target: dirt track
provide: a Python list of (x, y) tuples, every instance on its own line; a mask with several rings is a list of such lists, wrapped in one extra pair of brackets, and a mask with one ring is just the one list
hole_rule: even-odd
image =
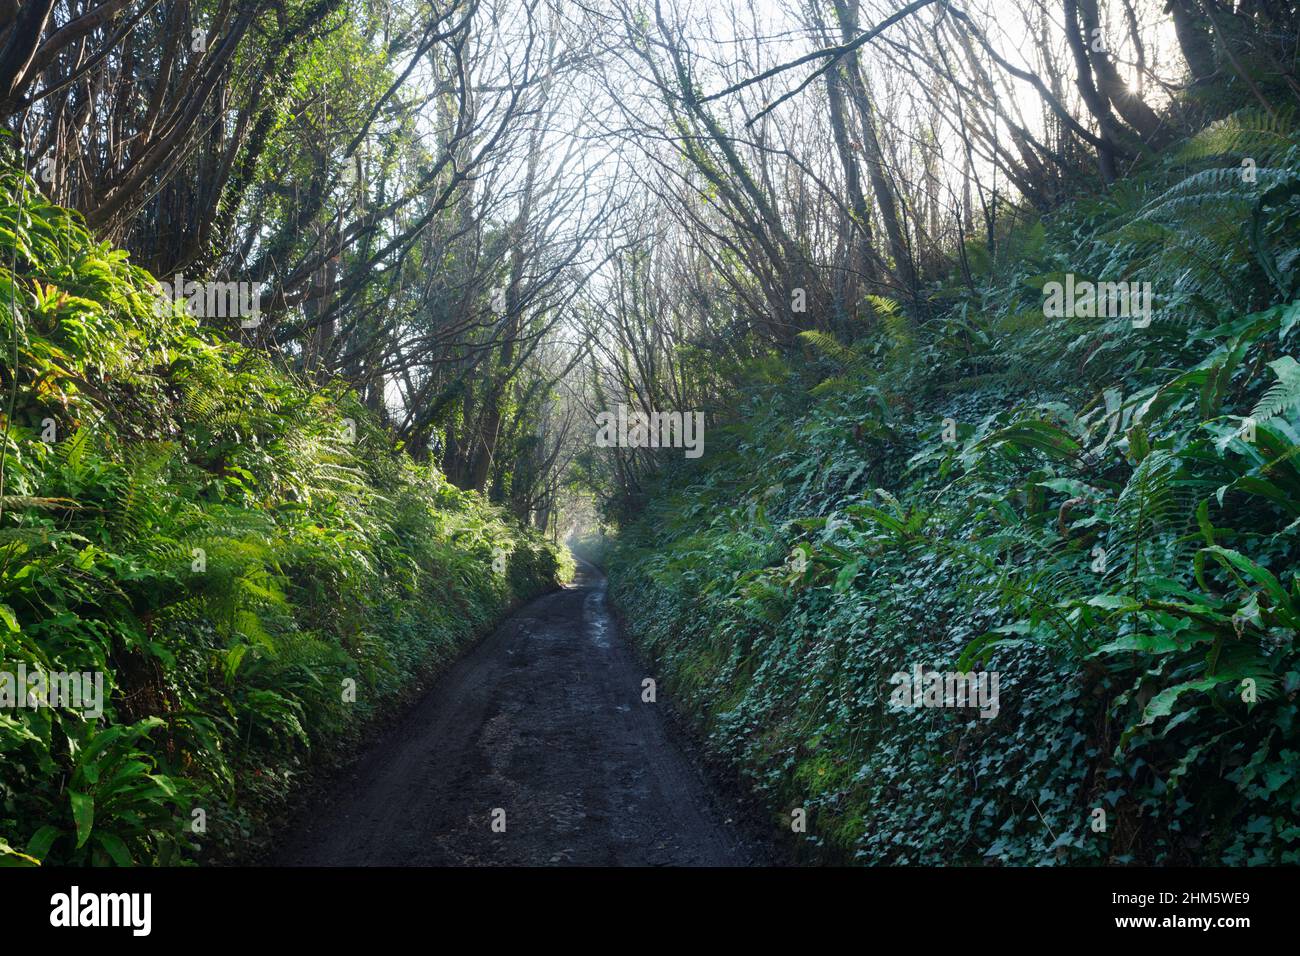
[[(744, 865), (770, 861), (769, 851), (742, 835), (737, 807), (707, 781), (666, 719), (662, 706), (641, 701), (643, 670), (620, 637), (605, 600), (605, 581), (594, 568), (583, 566), (574, 585), (541, 598), (522, 609), (450, 669), (384, 740), (370, 749), (322, 803), (302, 815), (300, 828), (282, 845), (273, 862), (279, 865)], [(493, 832), (493, 810), (505, 810), (505, 832)]]

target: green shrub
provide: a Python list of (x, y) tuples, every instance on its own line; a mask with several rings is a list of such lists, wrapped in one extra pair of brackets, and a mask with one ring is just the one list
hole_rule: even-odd
[[(167, 863), (242, 853), (267, 811), (283, 800), (315, 751), (329, 750), (399, 697), (418, 672), (448, 659), (515, 601), (554, 585), (570, 568), (568, 555), (473, 494), (456, 490), (434, 468), (411, 463), (346, 390), (312, 388), (253, 351), (204, 330), (181, 309), (155, 311), (151, 277), (105, 243), (96, 243), (76, 216), (43, 200), (31, 181), (9, 169), (0, 174), (0, 339), (3, 351), (3, 484), (0, 502), (0, 671), (100, 672), (106, 697), (102, 718), (63, 708), (0, 708), (0, 862), (98, 864)], [(509, 562), (509, 574), (493, 569), (497, 553)], [(207, 832), (195, 833), (196, 810)]]
[[(1270, 119), (1244, 112), (1211, 129), (1105, 198), (1085, 201), (1009, 239), (1002, 260), (986, 255), (975, 293), (956, 285), (935, 291), (952, 304), (911, 332), (905, 348), (889, 334), (847, 345), (825, 336), (805, 336), (819, 356), (798, 367), (812, 389), (753, 388), (740, 421), (712, 438), (708, 457), (664, 476), (643, 516), (624, 529), (611, 562), (611, 593), (712, 749), (744, 773), (784, 825), (793, 806), (809, 810), (809, 852), (873, 864), (1300, 863), (1300, 766), (1297, 539), (1300, 528), (1300, 376), (1294, 356), (1300, 319), (1300, 147)], [(1064, 274), (1151, 282), (1157, 299), (1151, 327), (1139, 330), (1126, 318), (1043, 318), (1043, 283)], [(891, 676), (918, 663), (942, 671), (995, 670), (1000, 676), (1000, 714), (985, 720), (965, 709), (891, 709)], [(1261, 157), (1257, 187), (1237, 175), (1238, 150)]]

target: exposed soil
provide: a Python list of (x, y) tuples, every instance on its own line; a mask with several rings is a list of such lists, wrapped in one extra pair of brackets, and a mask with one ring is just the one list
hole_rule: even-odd
[(448, 670), (422, 699), (300, 818), (298, 827), (273, 856), (274, 865), (354, 866), (533, 865), (752, 865), (772, 862), (776, 855), (740, 823), (747, 817), (739, 803), (712, 783), (666, 715), (664, 704), (642, 702), (642, 682), (647, 674), (621, 638), (605, 599), (605, 579), (592, 566), (581, 565), (575, 584), (529, 603)]

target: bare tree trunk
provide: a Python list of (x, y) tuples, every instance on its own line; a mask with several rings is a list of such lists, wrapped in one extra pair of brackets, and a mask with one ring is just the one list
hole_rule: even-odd
[[(856, 48), (845, 55), (845, 66), (850, 92), (859, 116), (863, 148), (866, 155), (866, 166), (875, 202), (880, 210), (893, 267), (906, 296), (915, 302), (918, 294), (918, 283), (912, 256), (898, 213), (895, 191), (885, 167), (883, 152), (877, 135), (875, 112), (863, 78), (859, 57)], [(861, 32), (858, 23), (858, 0), (833, 0), (844, 43), (848, 43)]]

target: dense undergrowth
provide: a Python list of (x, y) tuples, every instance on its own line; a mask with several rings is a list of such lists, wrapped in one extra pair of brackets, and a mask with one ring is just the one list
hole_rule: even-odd
[(181, 308), (155, 311), (151, 278), (110, 245), (95, 242), (75, 216), (42, 200), (31, 181), (7, 169), (0, 198), (0, 338), (3, 342), (3, 479), (0, 521), (0, 671), (102, 673), (105, 712), (97, 719), (76, 708), (8, 707), (0, 711), (0, 863), (93, 864), (167, 863), (241, 855), (316, 754), (340, 748), (422, 672), (450, 657), (516, 600), (538, 592), (572, 570), (568, 556), (475, 495), (454, 489), (434, 468), (414, 465), (345, 390), (311, 388), (272, 366), (265, 356), (204, 330)]
[[(672, 696), (785, 825), (800, 806), (810, 821), (800, 844), (810, 856), (875, 864), (1300, 863), (1300, 730), (1297, 726), (1300, 491), (1300, 142), (1292, 122), (1246, 111), (1212, 127), (1113, 189), (968, 251), (977, 292), (957, 280), (933, 291), (934, 316), (918, 324), (881, 300), (878, 325), (853, 342), (808, 332), (805, 360), (771, 358), (753, 369), (740, 416), (708, 434), (702, 460), (675, 464), (651, 492), (610, 558), (611, 590), (639, 644), (658, 662)], [(890, 676), (918, 664), (945, 672), (983, 668), (1000, 674), (1000, 712), (990, 720), (969, 709), (893, 709)], [(1156, 308), (1149, 328), (1125, 318), (1044, 318), (1043, 284), (1070, 272), (1080, 279), (1151, 282)], [(1245, 156), (1259, 167), (1254, 181), (1241, 173)]]

